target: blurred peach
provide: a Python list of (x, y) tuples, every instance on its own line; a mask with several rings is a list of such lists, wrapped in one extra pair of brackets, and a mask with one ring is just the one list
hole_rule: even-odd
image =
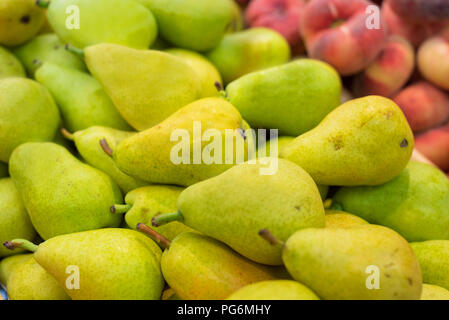
[(423, 23), (435, 21), (439, 21), (449, 19), (449, 0), (387, 0), (390, 4), (392, 9), (399, 15), (410, 21), (414, 21)]
[(449, 171), (449, 126), (448, 124), (442, 127), (430, 130), (420, 135), (415, 138), (415, 148), (431, 161), (444, 171)]

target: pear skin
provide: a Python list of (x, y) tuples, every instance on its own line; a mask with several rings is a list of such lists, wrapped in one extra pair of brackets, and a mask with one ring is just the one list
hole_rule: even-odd
[(138, 50), (114, 44), (98, 44), (85, 49), (85, 60), (90, 72), (103, 86), (106, 92), (111, 98), (118, 111), (127, 122), (137, 130), (142, 131), (159, 123), (184, 106), (200, 98), (202, 93), (201, 81), (196, 73), (183, 59), (167, 53), (154, 50)]
[(0, 161), (7, 162), (13, 150), (22, 143), (36, 141), (52, 141), (60, 124), (60, 118), (58, 109), (53, 99), (47, 89), (35, 81), (23, 78), (5, 78), (0, 81)]
[(0, 79), (4, 78), (13, 77), (26, 77), (25, 71), (20, 61), (7, 49), (0, 46), (0, 64), (2, 67), (0, 70)]
[(58, 235), (107, 227), (115, 227), (121, 224), (122, 215), (110, 213), (110, 206), (116, 203), (122, 203), (123, 199), (119, 188), (106, 174), (81, 162), (72, 155), (65, 148), (53, 143), (26, 143), (15, 149), (10, 162), (10, 174), (16, 186), (20, 193), (34, 227), (41, 237), (46, 240)]
[(310, 288), (322, 299), (331, 300), (420, 300), (422, 287), (422, 276), (418, 261), (409, 244), (398, 234), (392, 230), (381, 226), (366, 225), (352, 228), (324, 228), (320, 229), (312, 228), (300, 230), (291, 236), (285, 244), (283, 250), (283, 260), (287, 269), (293, 278)]
[(6, 287), (8, 282), (8, 280), (15, 269), (22, 264), (28, 261), (34, 256), (30, 253), (26, 254), (16, 254), (5, 258), (0, 261), (0, 283)]
[(421, 300), (449, 300), (449, 290), (443, 288), (439, 286), (427, 284), (423, 284), (423, 288), (421, 298)]
[(368, 96), (363, 98), (351, 100), (343, 104), (327, 115), (317, 127), (298, 137), (281, 151), (281, 157), (294, 162), (307, 171), (318, 184), (341, 186), (378, 185), (387, 182), (400, 174), (410, 160), (413, 151), (414, 143), (413, 134), (407, 121), (400, 108), (390, 99), (378, 96)]
[(437, 285), (449, 290), (449, 240), (431, 240), (427, 241), (410, 243), (419, 261), (423, 275), (423, 281), (428, 284)]
[(424, 163), (410, 162), (398, 177), (380, 186), (343, 187), (339, 189), (333, 198), (333, 202), (338, 203), (343, 209), (372, 223), (386, 226), (398, 232), (409, 241), (442, 240), (449, 240), (449, 181), (444, 173), (435, 167)]
[(291, 280), (267, 280), (248, 285), (238, 290), (229, 296), (226, 300), (319, 300), (318, 296), (308, 288), (298, 282)]
[(325, 228), (348, 228), (361, 225), (368, 224), (368, 222), (363, 219), (351, 214), (345, 212), (334, 210), (325, 210), (326, 215), (325, 218)]

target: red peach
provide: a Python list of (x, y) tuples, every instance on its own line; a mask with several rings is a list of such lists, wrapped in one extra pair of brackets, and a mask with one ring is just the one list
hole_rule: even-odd
[(428, 39), (419, 48), (417, 57), (419, 69), (424, 78), (444, 89), (449, 91), (449, 28), (447, 28), (438, 35)]
[(387, 32), (381, 17), (377, 16), (379, 24), (378, 26), (371, 25), (376, 14), (370, 11), (371, 8), (379, 8), (370, 1), (366, 0), (312, 0), (306, 4), (301, 21), (301, 32), (305, 41), (309, 55), (313, 58), (323, 60), (335, 67), (341, 75), (349, 75), (354, 74), (363, 70), (374, 60), (381, 50), (387, 38)]
[(442, 124), (449, 118), (449, 96), (445, 93), (429, 83), (421, 81), (407, 87), (398, 93), (393, 99), (403, 111), (413, 131), (418, 132), (432, 128), (433, 128)]
[(354, 80), (354, 91), (357, 96), (374, 95), (381, 95), (387, 97), (391, 96), (403, 87), (412, 74), (414, 67), (415, 60), (414, 55), (414, 50), (410, 43), (405, 39), (398, 36), (391, 36), (374, 62), (369, 66), (360, 74)]
[(424, 23), (434, 21), (439, 21), (449, 19), (449, 0), (387, 0), (390, 4), (392, 9), (399, 15), (410, 21), (422, 22)]
[(444, 171), (449, 170), (449, 125), (428, 131), (420, 135), (415, 138), (415, 145), (416, 149), (426, 156), (431, 162), (435, 163), (438, 167)]
[(252, 27), (265, 27), (273, 29), (277, 31), (284, 36), (289, 43), (293, 53), (298, 54), (304, 52), (304, 46), (300, 34), (300, 16), (305, 4), (304, 0), (253, 0), (249, 5), (246, 11), (245, 16), (247, 24)]

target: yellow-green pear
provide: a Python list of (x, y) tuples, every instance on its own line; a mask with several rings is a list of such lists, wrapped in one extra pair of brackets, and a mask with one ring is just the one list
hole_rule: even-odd
[[(277, 237), (283, 241), (287, 240), (294, 232), (302, 228), (315, 227), (319, 228), (325, 225), (324, 209), (320, 194), (316, 185), (309, 175), (298, 166), (284, 159), (264, 158), (255, 163), (247, 162), (236, 166), (215, 177), (190, 186), (182, 192), (178, 199), (178, 211), (174, 213), (156, 216), (153, 220), (153, 225), (157, 226), (172, 221), (181, 221), (192, 228), (225, 243), (242, 255), (256, 262), (271, 265), (282, 265), (281, 248), (271, 245), (258, 236), (260, 229), (269, 228)], [(263, 171), (270, 167), (273, 171)]]
[(421, 298), (421, 300), (449, 300), (449, 290), (446, 289), (439, 286), (427, 284), (423, 284), (423, 288)]
[(30, 253), (26, 253), (28, 254), (17, 254), (3, 258), (0, 262), (0, 283), (5, 287), (7, 286), (8, 280), (15, 269), (19, 266), (28, 261), (32, 258), (32, 254)]
[(400, 108), (390, 99), (378, 96), (368, 96), (346, 102), (327, 115), (317, 127), (298, 137), (282, 150), (281, 157), (296, 163), (309, 173), (318, 184), (342, 186), (377, 185), (387, 182), (400, 174), (410, 160), (413, 151), (414, 143), (413, 134), (407, 121)]
[(110, 213), (110, 207), (116, 203), (122, 203), (123, 199), (119, 188), (108, 175), (81, 162), (76, 158), (65, 148), (54, 143), (25, 143), (15, 149), (9, 163), (10, 174), (20, 194), (35, 229), (44, 240), (63, 234), (108, 227), (115, 227), (121, 224), (122, 215)]
[(363, 219), (359, 217), (342, 211), (332, 210), (325, 210), (325, 228), (346, 228), (365, 224), (369, 223)]
[(423, 275), (423, 281), (428, 284), (437, 285), (449, 290), (449, 240), (431, 240), (427, 241), (410, 243), (419, 261)]
[(183, 49), (176, 48), (172, 48), (164, 51), (184, 59), (185, 62), (189, 64), (196, 73), (201, 81), (202, 91), (201, 97), (210, 97), (217, 96), (218, 94), (216, 83), (222, 84), (222, 79), (220, 74), (214, 65), (205, 58), (205, 57), (198, 53), (191, 51)]
[(136, 132), (123, 131), (111, 128), (98, 126), (94, 126), (87, 129), (76, 132), (72, 134), (66, 131), (63, 131), (66, 138), (73, 140), (78, 151), (85, 161), (90, 165), (102, 171), (110, 176), (117, 184), (124, 193), (149, 184), (139, 179), (129, 176), (120, 170), (112, 159), (106, 154), (101, 145), (103, 140), (106, 140), (110, 148), (114, 149), (121, 141), (134, 135)]
[(163, 121), (179, 109), (201, 97), (202, 91), (201, 82), (196, 72), (181, 58), (168, 53), (154, 50), (138, 50), (115, 44), (99, 44), (85, 48), (85, 55), (86, 63), (91, 73), (103, 86), (106, 92), (111, 98), (118, 111), (129, 124), (139, 131), (149, 128)]
[(298, 231), (289, 238), (284, 244), (282, 258), (287, 269), (293, 278), (310, 288), (320, 297), (327, 300), (416, 300), (421, 298), (422, 278), (420, 267), (416, 257), (407, 241), (394, 231), (385, 227), (372, 225), (362, 225), (357, 227), (347, 228), (311, 228)]
[(25, 77), (25, 71), (20, 61), (7, 49), (0, 46), (0, 79), (4, 78), (13, 77)]
[[(13, 238), (23, 238), (31, 241), (36, 235), (35, 231), (23, 203), (20, 195), (13, 181), (9, 178), (2, 178), (0, 181), (0, 243), (2, 243)], [(0, 258), (20, 252), (13, 252), (3, 247), (0, 247)]]
[(319, 300), (318, 296), (310, 289), (298, 282), (291, 280), (268, 280), (251, 284), (244, 287), (231, 294), (226, 300)]
[(252, 144), (250, 138), (245, 135), (246, 125), (239, 113), (226, 99), (218, 98), (203, 98), (185, 106), (161, 123), (122, 141), (113, 152), (114, 159), (121, 170), (130, 175), (152, 183), (165, 184), (173, 184), (181, 186), (188, 186), (222, 173), (236, 164), (238, 160), (244, 161)]

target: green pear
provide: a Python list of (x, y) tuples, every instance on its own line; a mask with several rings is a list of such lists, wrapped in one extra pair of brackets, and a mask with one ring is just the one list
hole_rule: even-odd
[(0, 161), (0, 178), (8, 177), (9, 175), (8, 168), (8, 164)]
[(372, 223), (386, 226), (398, 232), (409, 241), (442, 240), (449, 240), (449, 181), (445, 174), (434, 166), (418, 162), (410, 162), (398, 177), (380, 186), (345, 187), (338, 190), (333, 198), (333, 202), (338, 203), (343, 209), (356, 215)]
[(25, 77), (25, 70), (20, 62), (11, 52), (4, 48), (0, 46), (0, 79), (12, 77)]
[[(254, 282), (283, 278), (285, 276), (281, 268), (265, 266), (253, 262), (243, 257), (221, 242), (207, 236), (191, 232), (180, 233), (171, 243), (168, 239), (163, 239), (166, 250), (162, 253), (161, 266), (163, 275), (167, 283), (176, 293), (181, 300), (219, 300), (224, 299), (240, 288)], [(142, 223), (137, 228), (142, 230)], [(153, 232), (150, 228), (143, 226)]]
[(422, 287), (422, 277), (418, 261), (407, 241), (394, 231), (385, 227), (372, 225), (362, 225), (357, 227), (347, 228), (312, 228), (300, 230), (291, 236), (283, 246), (282, 258), (288, 271), (294, 279), (304, 284), (312, 290), (320, 297), (327, 300), (407, 300), (420, 299)]
[(126, 193), (137, 188), (147, 185), (147, 183), (139, 179), (130, 176), (126, 174), (118, 168), (113, 160), (106, 154), (101, 145), (102, 140), (106, 139), (110, 147), (113, 149), (125, 139), (135, 135), (135, 132), (122, 131), (111, 128), (96, 126), (94, 126), (84, 130), (78, 131), (73, 134), (63, 131), (67, 138), (74, 141), (78, 151), (86, 162), (90, 165), (102, 171), (110, 176), (117, 184), (124, 193)]
[(8, 162), (12, 151), (20, 144), (31, 141), (52, 141), (59, 126), (60, 118), (58, 109), (53, 99), (47, 89), (35, 81), (23, 78), (6, 78), (0, 80), (0, 161)]
[(308, 288), (298, 282), (290, 280), (267, 280), (248, 285), (238, 290), (229, 296), (226, 300), (319, 300), (318, 296)]
[[(23, 238), (31, 241), (36, 235), (35, 231), (23, 203), (20, 195), (13, 181), (9, 178), (2, 178), (0, 181), (0, 243), (2, 243), (13, 238)], [(5, 257), (14, 253), (0, 246), (0, 257)]]
[(28, 253), (29, 254), (17, 254), (3, 258), (0, 262), (0, 283), (6, 288), (9, 279), (11, 275), (17, 267), (28, 261), (32, 258), (32, 254)]
[(8, 280), (7, 289), (9, 300), (70, 300), (70, 297), (65, 292), (58, 282), (44, 269), (39, 265), (33, 257), (30, 257), (27, 262), (17, 266), (11, 274)]
[(164, 290), (161, 300), (181, 300), (174, 290), (171, 288), (167, 288), (169, 289)]
[[(174, 212), (177, 208), (177, 200), (183, 189), (175, 186), (161, 185), (153, 185), (136, 189), (128, 193), (125, 198), (126, 205), (115, 205), (112, 210), (119, 213), (126, 213), (125, 218), (126, 223), (130, 228), (134, 229), (138, 223), (151, 224), (152, 218), (159, 214)], [(156, 229), (158, 233), (164, 236), (170, 240), (174, 239), (180, 233), (194, 230), (179, 222), (174, 222)]]
[(437, 285), (449, 290), (449, 240), (429, 240), (429, 241), (410, 243), (419, 261), (423, 275), (423, 281), (428, 284)]
[(332, 210), (325, 210), (326, 215), (325, 218), (325, 228), (346, 228), (365, 224), (369, 223), (363, 219), (359, 217), (342, 211)]
[(205, 58), (205, 57), (198, 53), (184, 49), (173, 48), (164, 51), (171, 54), (172, 54), (181, 58), (195, 71), (198, 77), (201, 81), (202, 91), (201, 97), (213, 97), (218, 95), (216, 84), (218, 82), (221, 86), (222, 82), (222, 79), (220, 74), (214, 65)]
[(47, 8), (47, 17), (51, 26), (62, 40), (76, 47), (81, 48), (99, 43), (112, 43), (119, 44), (140, 49), (147, 49), (153, 42), (157, 35), (157, 26), (155, 18), (149, 10), (135, 1), (109, 0), (38, 0), (37, 4), (43, 7)]
[(441, 287), (434, 285), (427, 284), (423, 284), (423, 288), (421, 298), (421, 300), (449, 300), (449, 290), (447, 290)]
[(2, 0), (0, 8), (0, 44), (8, 46), (17, 46), (33, 38), (40, 30), (44, 23), (45, 11), (37, 6), (35, 0)]
[(231, 1), (233, 9), (232, 10), (232, 19), (227, 29), (227, 33), (231, 33), (236, 32), (243, 30), (244, 26), (244, 19), (242, 10), (238, 3), (234, 0), (232, 1)]
[(160, 268), (161, 250), (156, 243), (144, 235), (132, 230), (108, 228), (63, 235), (52, 238), (37, 246), (20, 239), (9, 242), (7, 246), (13, 249), (17, 246), (24, 247), (34, 252), (34, 258), (48, 273), (56, 279), (59, 284), (73, 300), (151, 300), (160, 299), (164, 284)]
[[(178, 198), (178, 209), (176, 213), (156, 216), (153, 220), (155, 226), (175, 220), (181, 221), (192, 228), (225, 243), (242, 255), (256, 262), (271, 265), (282, 265), (281, 249), (268, 243), (257, 235), (261, 229), (268, 228), (280, 239), (284, 241), (297, 230), (310, 227), (325, 227), (324, 208), (317, 186), (308, 174), (298, 166), (288, 161), (281, 159), (265, 158), (254, 164), (248, 162), (237, 165), (218, 176), (198, 183), (184, 190)], [(268, 167), (277, 166), (274, 172), (264, 173), (262, 169)]]
[(64, 67), (71, 68), (82, 71), (86, 71), (86, 67), (83, 61), (75, 54), (65, 49), (65, 45), (61, 41), (55, 33), (40, 35), (23, 45), (14, 49), (14, 53), (24, 65), (29, 76), (34, 77), (35, 71), (40, 67), (42, 63), (49, 62)]
[(280, 135), (297, 136), (315, 127), (325, 116), (339, 105), (341, 89), (341, 81), (337, 72), (329, 64), (311, 59), (300, 59), (289, 63), (245, 75), (229, 84), (226, 89), (229, 101), (237, 108), (252, 127), (278, 129)]
[[(251, 149), (251, 140), (243, 135), (246, 126), (237, 110), (225, 99), (217, 97), (198, 100), (184, 107), (156, 126), (133, 136), (122, 141), (113, 152), (114, 158), (119, 168), (130, 175), (152, 183), (169, 184), (188, 186), (217, 175), (232, 167), (240, 157), (244, 161), (248, 149)], [(213, 134), (213, 142), (209, 143), (203, 137), (209, 134)], [(234, 149), (226, 149), (232, 142)], [(233, 135), (226, 134), (226, 130), (232, 131)], [(212, 149), (207, 149), (210, 145)]]
[(121, 130), (131, 130), (131, 128), (121, 117), (117, 110), (99, 82), (89, 74), (70, 68), (63, 67), (49, 63), (44, 63), (35, 73), (36, 80), (46, 87), (53, 96), (61, 111), (65, 127), (71, 131), (79, 131), (94, 126), (105, 126)]
[(183, 59), (167, 53), (153, 50), (138, 50), (114, 44), (101, 44), (89, 47), (85, 51), (86, 62), (91, 73), (103, 86), (124, 119), (137, 130), (144, 130), (158, 124), (179, 109), (191, 102), (201, 97), (202, 89), (200, 80), (195, 72)]
[(288, 43), (282, 35), (272, 29), (264, 28), (251, 28), (246, 30), (225, 35), (218, 46), (206, 54), (209, 60), (216, 66), (223, 77), (225, 83), (229, 83), (242, 76), (249, 73), (283, 64), (290, 60), (290, 48)]
[(179, 47), (189, 49), (196, 51), (205, 51), (213, 49), (218, 44), (232, 22), (235, 14), (233, 5), (231, 0), (172, 0), (168, 1), (164, 0), (137, 0), (151, 10), (156, 18), (159, 28), (160, 33), (164, 39)]
[[(281, 151), (281, 157), (296, 163), (309, 173), (318, 184), (343, 186), (378, 185), (387, 182), (400, 174), (410, 160), (413, 151), (414, 143), (413, 134), (404, 115), (401, 110), (392, 100), (378, 96), (368, 96), (363, 98), (352, 100), (343, 104), (330, 113), (316, 128), (298, 137)], [(352, 210), (347, 211), (356, 214)]]
[(14, 150), (9, 166), (11, 176), (21, 195), (34, 227), (41, 237), (46, 240), (58, 235), (107, 227), (117, 227), (121, 221), (121, 215), (110, 213), (110, 207), (116, 203), (122, 203), (123, 200), (119, 188), (106, 174), (79, 161), (65, 148), (53, 143), (25, 143)]

